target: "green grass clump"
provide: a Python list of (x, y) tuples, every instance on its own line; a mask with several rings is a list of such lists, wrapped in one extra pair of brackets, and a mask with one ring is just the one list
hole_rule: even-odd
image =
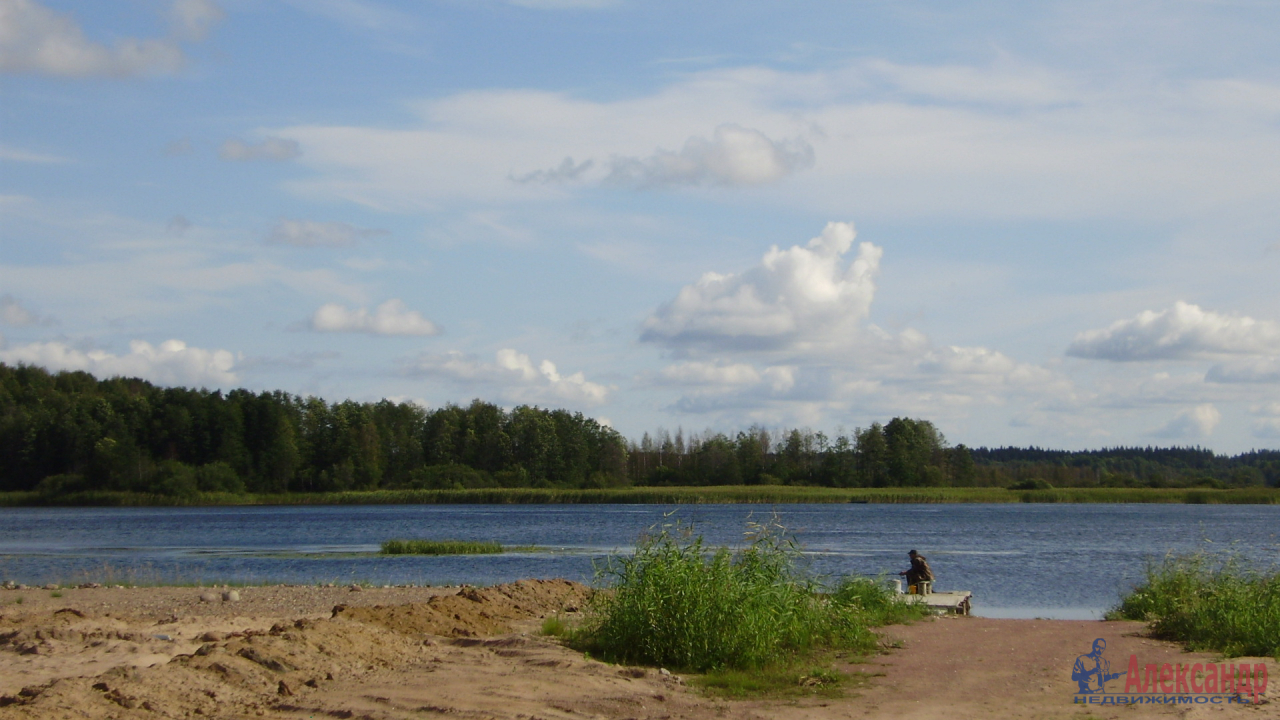
[(898, 609), (886, 610), (893, 601), (888, 589), (865, 580), (845, 580), (834, 593), (828, 593), (801, 568), (799, 550), (775, 523), (752, 525), (748, 545), (738, 552), (704, 547), (702, 539), (675, 527), (643, 540), (631, 556), (611, 559), (597, 577), (612, 590), (598, 594), (590, 616), (575, 638), (576, 644), (605, 659), (630, 664), (647, 664), (694, 672), (790, 667), (822, 648), (868, 653), (876, 650), (876, 637), (868, 628), (886, 617), (905, 617)]
[(729, 669), (712, 671), (692, 679), (691, 683), (712, 695), (730, 698), (815, 696), (833, 698), (842, 696), (846, 687), (853, 682), (865, 681), (866, 674), (847, 674), (831, 667), (813, 663), (794, 663), (783, 665), (772, 665), (756, 670), (743, 670)]
[(1203, 553), (1183, 556), (1172, 556), (1147, 568), (1145, 582), (1123, 598), (1119, 606), (1109, 614), (1110, 618), (1150, 621), (1154, 636), (1181, 642), (1192, 651), (1218, 651), (1227, 656), (1270, 656), (1280, 658), (1280, 573), (1265, 574), (1246, 570), (1239, 558), (1220, 559)]
[(381, 554), (388, 555), (451, 555), (474, 554), (497, 554), (503, 552), (503, 547), (495, 542), (450, 540), (397, 540), (384, 541), (381, 545)]
[(546, 636), (555, 637), (560, 637), (569, 635), (570, 629), (567, 623), (559, 616), (551, 616), (544, 619), (541, 628), (541, 634)]

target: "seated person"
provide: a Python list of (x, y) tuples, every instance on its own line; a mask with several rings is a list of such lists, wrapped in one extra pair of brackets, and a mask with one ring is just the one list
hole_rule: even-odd
[(932, 571), (927, 562), (926, 558), (913, 549), (909, 551), (908, 555), (911, 563), (911, 568), (905, 571), (900, 572), (899, 575), (906, 576), (908, 586), (915, 586), (918, 593), (919, 591), (919, 583), (923, 581), (933, 582), (934, 578)]

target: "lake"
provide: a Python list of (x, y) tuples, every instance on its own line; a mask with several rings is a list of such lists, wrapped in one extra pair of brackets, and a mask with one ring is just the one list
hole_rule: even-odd
[[(906, 551), (915, 548), (927, 557), (937, 576), (935, 590), (973, 590), (975, 614), (996, 617), (1094, 618), (1116, 603), (1121, 592), (1141, 580), (1145, 564), (1170, 552), (1235, 552), (1262, 567), (1275, 567), (1280, 556), (1280, 505), (1031, 504), (826, 504), (822, 505), (431, 505), (147, 508), (0, 508), (0, 578), (33, 585), (49, 583), (260, 583), (489, 584), (531, 577), (562, 577), (589, 583), (594, 567), (612, 553), (627, 553), (646, 529), (678, 519), (693, 526), (710, 544), (739, 546), (748, 521), (777, 516), (800, 543), (814, 572), (826, 575), (895, 573), (907, 567)], [(471, 539), (540, 547), (540, 551), (489, 556), (376, 556), (379, 543), (392, 538)]]

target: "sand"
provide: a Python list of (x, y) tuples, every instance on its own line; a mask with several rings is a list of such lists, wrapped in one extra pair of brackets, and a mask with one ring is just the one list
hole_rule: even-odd
[(238, 587), (240, 601), (222, 602), (219, 588), (67, 589), (55, 598), (49, 590), (0, 590), (0, 718), (364, 718), (382, 720), (416, 718), (501, 719), (850, 718), (1280, 718), (1280, 703), (1264, 702), (1276, 696), (1280, 670), (1270, 659), (1249, 659), (1268, 664), (1272, 685), (1259, 706), (1073, 706), (1072, 664), (1099, 636), (1108, 640), (1107, 655), (1121, 671), (1132, 652), (1144, 663), (1217, 662), (1217, 656), (1184, 652), (1174, 644), (1148, 639), (1142, 623), (945, 618), (882, 629), (886, 652), (861, 665), (841, 667), (866, 676), (839, 698), (734, 701), (708, 697), (677, 675), (654, 668), (624, 667), (594, 661), (538, 634), (542, 618), (555, 613), (573, 620), (591, 592), (580, 584), (531, 580), (488, 588), (378, 588)]

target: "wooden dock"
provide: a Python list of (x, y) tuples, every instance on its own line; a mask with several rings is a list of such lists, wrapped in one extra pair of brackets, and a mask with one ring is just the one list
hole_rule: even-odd
[(951, 592), (931, 592), (924, 595), (904, 594), (899, 596), (904, 602), (923, 603), (934, 613), (941, 614), (970, 615), (972, 592), (968, 591), (953, 591)]

